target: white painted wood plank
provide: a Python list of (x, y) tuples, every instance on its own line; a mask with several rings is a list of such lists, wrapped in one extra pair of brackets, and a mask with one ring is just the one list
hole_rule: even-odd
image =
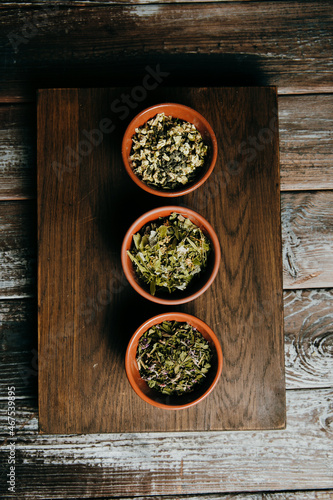
[(284, 289), (316, 288), (333, 286), (333, 191), (319, 192), (285, 193), (281, 196), (281, 212), (283, 247), (283, 264), (284, 268), (283, 281)]
[(279, 107), (280, 162), (281, 166), (281, 187), (283, 191), (290, 190), (333, 189), (333, 95), (308, 95), (295, 97), (289, 96), (280, 96), (278, 103)]
[[(82, 498), (110, 496), (155, 495), (207, 494), (229, 492), (254, 492), (333, 488), (333, 391), (325, 389), (313, 390), (287, 391), (287, 426), (285, 430), (252, 432), (154, 433), (116, 434), (71, 436), (37, 435), (37, 416), (17, 413), (17, 474), (21, 479), (21, 488), (26, 486), (24, 498), (63, 498), (64, 491), (68, 498), (73, 496)], [(8, 444), (2, 447), (2, 453), (8, 452)], [(6, 417), (2, 416), (2, 426)]]
[(284, 315), (286, 384), (287, 388), (333, 387), (333, 290), (297, 290), (297, 291), (284, 291)]
[(224, 494), (210, 494), (203, 496), (177, 496), (172, 496), (134, 497), (122, 497), (122, 500), (331, 500), (333, 497), (333, 490), (317, 491), (304, 491), (269, 493), (244, 493), (236, 494), (238, 493)]
[(23, 202), (4, 202), (0, 203), (0, 299), (5, 298), (9, 298), (13, 299), (25, 297), (30, 297), (35, 295), (36, 271), (36, 220), (37, 216), (35, 211), (34, 202), (25, 201)]

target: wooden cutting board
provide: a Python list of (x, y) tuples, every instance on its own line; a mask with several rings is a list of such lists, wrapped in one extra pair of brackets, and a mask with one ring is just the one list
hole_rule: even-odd
[[(278, 429), (285, 427), (285, 402), (279, 164), (277, 97), (275, 88), (159, 88), (151, 91), (134, 89), (43, 89), (38, 92), (38, 318), (39, 340), (39, 422), (41, 433), (78, 433), (199, 430)], [(126, 174), (121, 161), (121, 139), (129, 121), (141, 109), (160, 102), (179, 102), (194, 108), (206, 117), (216, 133), (219, 149), (216, 167), (208, 181), (192, 194), (172, 200), (172, 204), (187, 205), (205, 216), (218, 233), (222, 252), (221, 266), (216, 280), (207, 292), (191, 303), (173, 308), (151, 303), (138, 295), (128, 284), (122, 272), (120, 261), (120, 248), (125, 231), (137, 217), (151, 208), (170, 204), (169, 200), (143, 192)], [(186, 410), (170, 411), (155, 408), (142, 401), (129, 386), (124, 369), (124, 355), (128, 341), (138, 326), (150, 316), (173, 309), (194, 314), (210, 325), (220, 339), (224, 355), (223, 374), (214, 391), (200, 404)]]

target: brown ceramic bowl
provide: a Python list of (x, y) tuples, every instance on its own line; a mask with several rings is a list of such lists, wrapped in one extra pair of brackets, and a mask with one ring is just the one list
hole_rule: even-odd
[[(129, 124), (125, 132), (122, 143), (122, 156), (124, 165), (129, 175), (137, 185), (149, 193), (165, 197), (174, 197), (184, 195), (196, 189), (204, 183), (213, 171), (216, 162), (217, 154), (217, 142), (216, 137), (212, 128), (205, 118), (192, 108), (180, 104), (172, 103), (164, 103), (147, 108), (137, 115)], [(193, 124), (202, 136), (204, 143), (209, 146), (209, 155), (201, 173), (195, 181), (176, 190), (163, 190), (149, 186), (138, 178), (132, 169), (129, 158), (132, 145), (132, 137), (135, 133), (135, 129), (143, 125), (150, 119), (162, 112), (169, 116), (187, 121)]]
[[(211, 225), (199, 214), (188, 208), (176, 206), (167, 206), (154, 209), (144, 214), (135, 221), (128, 230), (124, 238), (121, 251), (121, 256), (122, 266), (126, 277), (133, 288), (141, 295), (151, 301), (162, 304), (169, 305), (173, 305), (182, 304), (193, 300), (202, 294), (207, 290), (214, 280), (218, 271), (221, 257), (220, 247), (217, 235)], [(133, 265), (126, 252), (131, 249), (133, 242), (133, 235), (140, 231), (143, 226), (152, 221), (158, 220), (159, 217), (167, 217), (174, 212), (178, 213), (189, 219), (201, 229), (205, 235), (209, 238), (212, 245), (212, 250), (208, 258), (208, 263), (206, 268), (196, 280), (194, 279), (184, 291), (176, 291), (171, 294), (168, 292), (157, 292), (154, 296), (150, 294), (149, 287), (142, 283), (138, 278)]]
[[(220, 377), (222, 371), (223, 359), (222, 350), (218, 339), (209, 326), (201, 320), (191, 315), (177, 312), (158, 315), (148, 320), (139, 327), (132, 337), (128, 345), (125, 358), (125, 368), (128, 379), (133, 389), (143, 400), (152, 405), (163, 409), (172, 410), (184, 409), (199, 403), (210, 394), (216, 385)], [(137, 349), (140, 337), (152, 326), (168, 320), (182, 322), (186, 322), (197, 329), (209, 343), (213, 353), (212, 365), (208, 373), (205, 382), (192, 392), (179, 396), (173, 396), (165, 395), (150, 388), (146, 382), (141, 378), (136, 360)]]

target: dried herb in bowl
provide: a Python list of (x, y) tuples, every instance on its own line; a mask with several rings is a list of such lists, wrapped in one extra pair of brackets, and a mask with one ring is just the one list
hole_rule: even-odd
[(133, 171), (141, 181), (153, 187), (165, 190), (172, 190), (180, 188), (193, 181), (197, 178), (204, 166), (208, 151), (208, 147), (204, 142), (200, 133), (192, 123), (160, 113), (153, 118), (149, 120), (142, 126), (136, 129), (136, 133), (132, 138), (132, 146), (130, 160)]
[(179, 395), (190, 392), (204, 381), (211, 366), (212, 356), (212, 351), (208, 342), (196, 328), (192, 327), (189, 323), (173, 321), (166, 321), (153, 326), (140, 337), (136, 358), (140, 374), (150, 387), (164, 394), (171, 395)]
[(133, 246), (127, 253), (131, 260), (138, 276), (143, 282), (149, 285), (151, 295), (155, 295), (156, 291), (164, 290), (170, 293), (180, 290), (185, 290), (195, 276), (199, 275), (207, 266), (208, 256), (211, 249), (211, 243), (199, 227), (180, 214), (173, 213), (169, 216), (149, 223), (133, 236)]

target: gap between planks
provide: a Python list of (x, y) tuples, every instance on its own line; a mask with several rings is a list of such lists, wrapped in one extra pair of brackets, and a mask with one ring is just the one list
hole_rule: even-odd
[(21, 489), (31, 484), (39, 486), (29, 493), (27, 488), (25, 498), (63, 498), (62, 493), (65, 489), (69, 497), (94, 498), (111, 496), (128, 497), (135, 491), (137, 496), (201, 494), (207, 494), (242, 491), (247, 492), (314, 489), (321, 485), (322, 489), (332, 488), (332, 390), (287, 391), (287, 428), (279, 431), (264, 431), (163, 433), (101, 434), (74, 436), (38, 434), (38, 419), (29, 411), (17, 411), (17, 425), (24, 423), (27, 427), (23, 427), (17, 437), (18, 469)]

